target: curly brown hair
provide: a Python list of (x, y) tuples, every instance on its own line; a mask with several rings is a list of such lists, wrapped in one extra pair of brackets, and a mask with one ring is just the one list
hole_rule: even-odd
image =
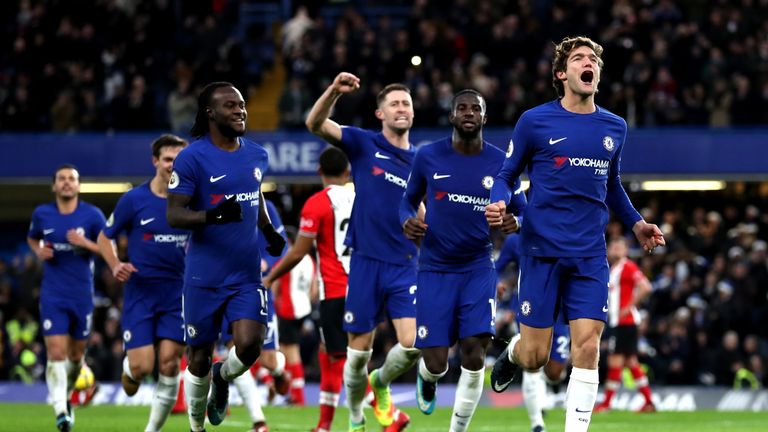
[(555, 45), (554, 54), (552, 62), (552, 83), (557, 93), (558, 97), (564, 97), (564, 84), (557, 76), (557, 72), (561, 71), (565, 72), (567, 67), (566, 63), (571, 52), (581, 46), (586, 46), (593, 50), (597, 56), (600, 69), (602, 70), (604, 63), (601, 57), (603, 51), (603, 47), (589, 38), (584, 36), (579, 36), (575, 37), (565, 37), (559, 44)]

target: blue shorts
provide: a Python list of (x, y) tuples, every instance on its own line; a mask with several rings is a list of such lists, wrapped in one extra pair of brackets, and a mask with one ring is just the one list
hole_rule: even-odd
[[(272, 292), (271, 290), (266, 290), (268, 298), (266, 330), (266, 334), (263, 342), (262, 349), (265, 350), (279, 350), (279, 345), (278, 338), (279, 338), (277, 317), (275, 313), (274, 302)], [(233, 338), (230, 323), (226, 318), (222, 322), (222, 326), (220, 336), (221, 343), (225, 345), (229, 343)]]
[(190, 346), (202, 346), (211, 344), (219, 338), (223, 320), (227, 319), (230, 323), (242, 319), (251, 319), (266, 325), (268, 313), (268, 291), (261, 285), (250, 284), (222, 287), (212, 287), (184, 286), (183, 295), (183, 306), (186, 344)]
[(124, 349), (128, 350), (152, 344), (161, 339), (166, 339), (182, 343), (184, 342), (184, 323), (182, 313), (182, 280), (135, 284), (129, 282), (125, 288), (122, 322)]
[(424, 271), (418, 272), (417, 309), (417, 336), (415, 344), (416, 348), (441, 347), (450, 347), (459, 339), (487, 334), (495, 336), (496, 282), (496, 272), (492, 269), (478, 269), (459, 273)]
[(520, 256), (519, 301), (518, 318), (521, 323), (531, 327), (542, 328), (552, 327), (561, 309), (564, 319), (568, 322), (575, 319), (586, 318), (607, 322), (607, 312), (609, 269), (606, 256), (579, 258), (560, 258)]
[(94, 306), (92, 297), (88, 296), (87, 298), (76, 301), (69, 299), (54, 299), (46, 297), (41, 297), (39, 305), (40, 318), (44, 336), (63, 335), (68, 335), (76, 340), (84, 340), (88, 338), (91, 332), (93, 312)]
[(344, 331), (352, 333), (369, 333), (384, 319), (384, 311), (385, 307), (391, 319), (403, 318), (416, 316), (415, 298), (416, 294), (416, 266), (392, 264), (362, 256), (353, 252), (351, 258), (344, 317)]

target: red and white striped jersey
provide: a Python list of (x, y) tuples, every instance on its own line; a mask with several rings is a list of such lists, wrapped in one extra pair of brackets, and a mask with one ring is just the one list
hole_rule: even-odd
[(319, 296), (321, 300), (345, 297), (347, 286), (350, 258), (349, 252), (344, 243), (353, 205), (355, 194), (353, 190), (343, 186), (332, 185), (309, 197), (302, 210), (300, 226), (298, 235), (313, 238), (316, 244), (319, 273)]
[(312, 309), (310, 293), (312, 281), (315, 275), (315, 265), (310, 256), (306, 255), (291, 271), (282, 276), (279, 280), (279, 288), (275, 300), (275, 311), (278, 317), (284, 319), (299, 319), (309, 315)]
[(645, 276), (634, 262), (626, 258), (623, 258), (611, 267), (609, 285), (609, 318), (608, 323), (610, 327), (614, 327), (622, 325), (638, 325), (640, 322), (640, 316), (636, 306), (631, 306), (630, 313), (620, 316), (620, 311), (631, 304), (635, 295), (635, 289), (638, 283), (643, 280)]

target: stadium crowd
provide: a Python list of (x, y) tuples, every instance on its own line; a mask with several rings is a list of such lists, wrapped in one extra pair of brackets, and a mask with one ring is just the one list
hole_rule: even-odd
[[(478, 89), (488, 100), (489, 125), (512, 125), (525, 109), (552, 99), (550, 67), (553, 43), (566, 35), (585, 34), (604, 42), (606, 68), (602, 78), (600, 104), (626, 119), (629, 126), (682, 125), (709, 125), (715, 127), (768, 123), (768, 6), (764, 1), (712, 2), (653, 0), (578, 1), (546, 2), (487, 0), (476, 2), (457, 0), (448, 9), (443, 2), (421, 0), (413, 2), (352, 1), (328, 6), (320, 2), (292, 2), (297, 13), (283, 24), (282, 59), (289, 74), (279, 106), (283, 127), (303, 127), (303, 117), (315, 98), (339, 71), (349, 71), (360, 77), (365, 91), (338, 104), (335, 115), (341, 123), (370, 127), (376, 92), (388, 82), (403, 82), (413, 88), (417, 127), (445, 126), (452, 93), (466, 87)], [(84, 131), (162, 129), (186, 132), (194, 114), (194, 99), (200, 86), (216, 78), (245, 89), (259, 81), (262, 71), (274, 61), (273, 50), (252, 50), (253, 45), (271, 44), (270, 34), (238, 18), (239, 1), (186, 2), (167, 0), (72, 2), (17, 0), (0, 5), (4, 49), (0, 55), (0, 126), (5, 130)]]
[[(764, 1), (718, 2), (617, 0), (610, 2), (455, 1), (450, 9), (439, 1), (389, 2), (391, 15), (374, 16), (364, 7), (300, 7), (283, 28), (282, 59), (290, 77), (279, 106), (283, 115), (283, 128), (303, 127), (304, 112), (339, 71), (351, 71), (361, 77), (365, 90), (339, 100), (334, 117), (340, 123), (376, 128), (372, 115), (375, 95), (387, 82), (404, 82), (413, 90), (417, 127), (445, 126), (452, 95), (464, 86), (477, 89), (487, 97), (490, 125), (512, 125), (524, 110), (553, 98), (550, 65), (552, 42), (572, 34), (589, 34), (604, 42), (606, 67), (598, 102), (627, 120), (631, 127), (679, 124), (721, 126), (768, 123), (768, 4)], [(197, 88), (210, 80), (227, 80), (244, 89), (259, 79), (258, 71), (246, 70), (236, 1), (184, 2), (170, 0), (71, 2), (22, 0), (0, 4), (4, 48), (0, 57), (0, 127), (4, 130), (83, 131), (167, 129), (185, 131), (195, 115)], [(768, 199), (766, 186), (750, 186), (713, 197), (637, 194), (635, 200), (647, 219), (660, 225), (669, 244), (652, 256), (634, 256), (655, 289), (643, 308), (642, 361), (649, 366), (653, 382), (667, 384), (733, 385), (739, 369), (750, 370), (764, 386), (768, 384)], [(42, 266), (32, 254), (21, 250), (0, 261), (0, 379), (42, 380), (44, 352), (37, 314)], [(120, 324), (122, 288), (101, 261), (97, 268), (97, 304), (87, 360), (100, 380), (118, 381), (123, 353)], [(316, 380), (317, 330), (311, 323), (306, 326), (302, 350), (308, 380)], [(393, 330), (383, 325), (372, 362), (383, 361), (382, 347), (394, 344)], [(626, 235), (618, 224), (611, 224), (607, 236)], [(273, 201), (282, 203), (301, 200), (289, 194)], [(296, 225), (295, 214), (286, 214), (285, 223)], [(413, 382), (413, 371), (402, 378)]]

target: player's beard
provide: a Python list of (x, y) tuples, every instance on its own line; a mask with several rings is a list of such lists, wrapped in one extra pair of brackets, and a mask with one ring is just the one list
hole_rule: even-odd
[(218, 126), (219, 132), (224, 136), (228, 138), (235, 138), (243, 136), (245, 134), (245, 130), (240, 131), (235, 129), (228, 123), (220, 124)]
[(481, 132), (482, 128), (481, 127), (477, 127), (473, 129), (468, 130), (460, 126), (456, 130), (459, 136), (464, 140), (469, 141), (473, 140), (477, 138)]

